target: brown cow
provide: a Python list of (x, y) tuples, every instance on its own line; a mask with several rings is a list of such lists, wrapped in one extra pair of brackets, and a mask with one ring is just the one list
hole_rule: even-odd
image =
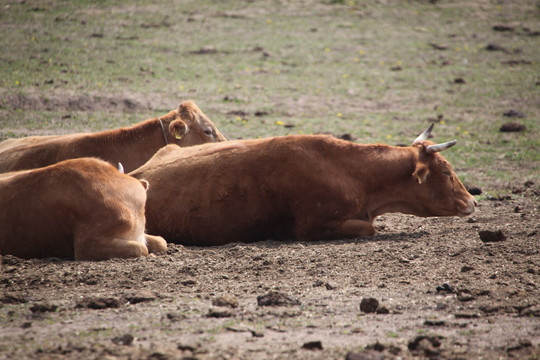
[(166, 115), (147, 120), (129, 127), (94, 133), (81, 133), (69, 135), (35, 136), (19, 139), (10, 139), (0, 143), (0, 172), (5, 172), (42, 167), (67, 159), (85, 157), (98, 157), (115, 165), (121, 161), (126, 171), (130, 171), (142, 165), (158, 150), (167, 144), (172, 143), (182, 146), (190, 146), (210, 142), (217, 142), (227, 140), (216, 127), (192, 101), (184, 101), (177, 109), (170, 112)]
[(4, 255), (9, 254), (23, 258), (64, 257), (74, 258), (78, 260), (100, 260), (118, 257), (122, 258), (146, 256), (150, 253), (165, 251), (167, 246), (164, 238), (144, 234), (145, 221), (144, 209), (147, 183), (121, 173), (111, 165), (101, 160), (90, 158), (68, 160), (43, 168), (0, 174), (0, 253)]
[(329, 136), (290, 136), (203, 145), (184, 149), (172, 146), (165, 147), (143, 166), (130, 174), (134, 177), (148, 179), (150, 186), (146, 207), (148, 233), (161, 235), (170, 241), (193, 245), (218, 245), (237, 241), (248, 242), (272, 238), (297, 238), (301, 240), (335, 239), (371, 235), (375, 233), (373, 222), (376, 217), (387, 212), (398, 212), (420, 216), (466, 216), (474, 211), (476, 202), (459, 180), (439, 151), (452, 146), (456, 141), (436, 146), (427, 140), (427, 131), (409, 147), (394, 147), (386, 145), (362, 145), (336, 139)]

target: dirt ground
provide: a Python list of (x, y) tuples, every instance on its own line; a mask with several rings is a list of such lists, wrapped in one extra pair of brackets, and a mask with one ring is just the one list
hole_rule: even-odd
[(61, 259), (25, 260), (3, 255), (0, 276), (0, 359), (369, 359), (409, 359), (413, 358), (462, 359), (535, 359), (540, 358), (540, 258), (539, 253), (540, 225), (538, 190), (529, 184), (516, 184), (513, 199), (484, 197), (474, 215), (468, 218), (420, 218), (397, 214), (384, 215), (375, 221), (379, 232), (375, 237), (339, 241), (306, 243), (267, 241), (249, 244), (238, 243), (212, 248), (185, 247), (171, 244), (167, 253), (144, 259), (77, 262)]

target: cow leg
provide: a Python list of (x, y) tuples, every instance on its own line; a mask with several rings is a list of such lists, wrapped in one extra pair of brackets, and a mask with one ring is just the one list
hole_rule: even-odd
[(104, 260), (114, 258), (127, 258), (148, 256), (148, 249), (145, 244), (135, 240), (129, 240), (121, 238), (109, 237), (105, 237), (91, 238), (87, 237), (82, 239), (75, 239), (75, 243), (74, 250), (75, 260)]
[(333, 238), (345, 237), (346, 238), (356, 237), (363, 236), (373, 236), (376, 232), (371, 222), (355, 219), (349, 219), (329, 231), (333, 236)]
[(149, 253), (156, 253), (163, 252), (167, 250), (167, 242), (160, 236), (156, 236), (145, 234), (145, 235), (147, 246)]

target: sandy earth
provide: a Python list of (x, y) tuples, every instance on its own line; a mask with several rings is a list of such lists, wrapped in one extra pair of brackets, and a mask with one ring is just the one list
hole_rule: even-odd
[[(210, 248), (185, 247), (171, 244), (167, 253), (144, 259), (79, 262), (57, 259), (25, 260), (3, 255), (0, 280), (0, 359), (7, 359), (260, 359), (395, 359), (426, 358), (457, 359), (537, 359), (540, 355), (540, 238), (539, 193), (535, 186), (516, 185), (514, 199), (484, 197), (476, 213), (470, 218), (420, 218), (397, 214), (384, 215), (375, 221), (380, 234), (370, 238), (312, 243), (267, 241), (250, 244), (235, 243), (227, 246)], [(492, 231), (484, 242), (479, 235), (482, 231)]]

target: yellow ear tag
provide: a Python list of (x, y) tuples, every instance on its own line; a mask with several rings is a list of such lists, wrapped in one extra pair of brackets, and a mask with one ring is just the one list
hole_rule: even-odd
[(182, 137), (180, 133), (179, 129), (175, 129), (175, 138), (177, 139), (181, 139)]

